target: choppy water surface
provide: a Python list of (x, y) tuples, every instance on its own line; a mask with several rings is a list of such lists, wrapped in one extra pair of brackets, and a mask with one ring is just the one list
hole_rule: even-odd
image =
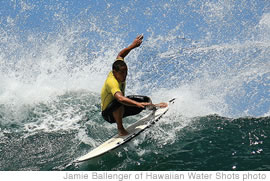
[[(0, 3), (0, 114), (0, 170), (269, 170), (269, 161), (270, 81), (270, 14), (268, 1), (206, 1), (131, 1), (126, 3), (105, 1), (74, 2), (20, 1), (4, 1)], [(82, 164), (75, 165), (71, 162), (116, 134), (116, 126), (103, 121), (100, 112), (100, 91), (104, 81), (118, 52), (129, 44), (141, 32), (145, 37), (142, 46), (131, 52), (126, 59), (129, 69), (127, 84), (127, 94), (141, 94), (151, 96), (154, 102), (165, 101), (175, 97), (176, 101), (167, 114), (158, 123), (124, 146), (100, 157)], [(139, 115), (125, 120), (126, 127), (143, 115)]]

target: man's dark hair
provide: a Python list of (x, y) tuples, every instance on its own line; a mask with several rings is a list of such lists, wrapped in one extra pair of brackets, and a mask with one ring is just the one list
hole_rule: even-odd
[(112, 68), (113, 70), (118, 71), (120, 70), (120, 67), (125, 66), (127, 67), (126, 63), (122, 60), (117, 60), (113, 63)]

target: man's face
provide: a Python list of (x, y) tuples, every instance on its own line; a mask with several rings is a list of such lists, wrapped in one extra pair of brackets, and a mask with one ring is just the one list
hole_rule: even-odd
[(116, 79), (120, 82), (125, 82), (127, 75), (127, 70), (128, 72), (127, 66), (121, 66), (119, 70), (120, 71), (117, 71), (113, 70), (113, 73)]

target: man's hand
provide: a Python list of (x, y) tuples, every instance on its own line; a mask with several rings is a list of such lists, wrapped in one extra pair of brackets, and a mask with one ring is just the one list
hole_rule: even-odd
[(138, 104), (136, 106), (140, 108), (146, 108), (144, 107), (148, 106), (152, 105), (152, 103), (146, 102), (138, 102)]
[(137, 36), (134, 41), (133, 41), (131, 45), (130, 45), (126, 48), (125, 48), (118, 53), (117, 58), (117, 59), (121, 58), (123, 59), (128, 55), (131, 50), (135, 48), (140, 46), (142, 42), (143, 38), (143, 37), (142, 33), (141, 35)]
[(142, 34), (138, 36), (137, 36), (131, 45), (133, 48), (139, 47), (141, 45), (143, 38), (143, 34)]

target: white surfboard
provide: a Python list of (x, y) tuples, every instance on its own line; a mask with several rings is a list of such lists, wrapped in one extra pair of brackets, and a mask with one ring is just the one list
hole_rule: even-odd
[(124, 144), (141, 133), (141, 132), (150, 127), (162, 117), (168, 110), (170, 105), (176, 99), (173, 99), (169, 101), (168, 107), (164, 108), (160, 108), (147, 115), (125, 129), (130, 133), (128, 135), (124, 136), (122, 136), (116, 135), (102, 144), (85, 155), (78, 158), (75, 162), (82, 162), (102, 155)]

